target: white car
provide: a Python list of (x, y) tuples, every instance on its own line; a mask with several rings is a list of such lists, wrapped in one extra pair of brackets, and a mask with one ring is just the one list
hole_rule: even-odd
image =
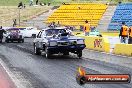
[(36, 28), (32, 27), (19, 27), (20, 31), (23, 35), (25, 37), (36, 37), (36, 35), (41, 31)]

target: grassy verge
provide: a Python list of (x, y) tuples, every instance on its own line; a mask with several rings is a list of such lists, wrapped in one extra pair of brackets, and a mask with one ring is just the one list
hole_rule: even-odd
[[(59, 5), (63, 2), (71, 2), (75, 3), (82, 2), (96, 2), (96, 1), (99, 2), (97, 1), (101, 2), (100, 1), (104, 2), (104, 0), (93, 0), (95, 1), (88, 0), (39, 0), (39, 2), (41, 2), (46, 3), (51, 2), (51, 5)], [(24, 4), (29, 5), (29, 1), (31, 0), (0, 0), (0, 6), (17, 6), (20, 1), (22, 1)], [(111, 1), (113, 2), (117, 2), (120, 0), (113, 0)], [(105, 0), (105, 3), (107, 1), (108, 2), (112, 0), (109, 0)], [(35, 5), (35, 1), (37, 0), (34, 0), (34, 3)], [(128, 0), (126, 1), (130, 1), (132, 0)], [(124, 1), (126, 0), (122, 0)]]
[(31, 18), (36, 16), (37, 15), (42, 13), (50, 9), (51, 7), (46, 6), (42, 6), (41, 8), (41, 6), (35, 7), (27, 7), (24, 9), (20, 9), (20, 10), (15, 6), (0, 6), (0, 25), (7, 26), (8, 26), (12, 25), (13, 21), (13, 19), (17, 19), (18, 22), (19, 18), (19, 10), (20, 12), (20, 16), (21, 22), (25, 20), (31, 19)]
[[(46, 3), (50, 2), (52, 6), (53, 5), (56, 5), (54, 6), (61, 5), (62, 2), (69, 3), (67, 2), (72, 3), (76, 3), (81, 2), (79, 3), (83, 2), (81, 3), (94, 2), (98, 2), (96, 3), (100, 2), (104, 3), (102, 2), (111, 2), (115, 4), (116, 4), (120, 1), (124, 2), (122, 3), (127, 2), (132, 2), (132, 0), (39, 0), (39, 2)], [(31, 0), (0, 0), (0, 6), (17, 6), (20, 1), (22, 1), (24, 4), (29, 5), (29, 1)], [(34, 5), (35, 3), (35, 1), (37, 0), (34, 0)]]

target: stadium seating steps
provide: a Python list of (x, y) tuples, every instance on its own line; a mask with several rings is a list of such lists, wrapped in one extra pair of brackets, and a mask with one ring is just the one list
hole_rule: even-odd
[(107, 9), (107, 5), (103, 4), (89, 3), (81, 3), (77, 4), (79, 3), (73, 3), (75, 4), (70, 4), (62, 5), (50, 16), (48, 18), (46, 22), (46, 23), (50, 23), (54, 21), (54, 22), (58, 22), (58, 20), (60, 24), (63, 25), (67, 25), (76, 26), (80, 25), (80, 26), (85, 24), (85, 21), (88, 20), (92, 26), (97, 26), (99, 21), (106, 10)]
[(116, 9), (116, 11), (115, 11), (113, 16), (111, 20), (111, 23), (109, 25), (108, 30), (120, 30), (121, 28), (122, 22), (125, 22), (127, 26), (132, 26), (132, 3), (126, 3), (124, 4), (119, 4)]

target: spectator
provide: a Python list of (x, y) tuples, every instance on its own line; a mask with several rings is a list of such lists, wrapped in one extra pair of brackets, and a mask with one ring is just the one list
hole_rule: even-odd
[(51, 3), (49, 1), (48, 5), (49, 7)]
[(45, 5), (41, 2), (40, 1), (40, 6), (44, 6)]
[(26, 5), (24, 4), (23, 8), (26, 8)]
[(117, 3), (121, 4), (123, 2), (120, 1)]
[(122, 26), (120, 32), (119, 37), (121, 37), (120, 41), (121, 39), (121, 43), (128, 43), (128, 33), (129, 29), (128, 28), (125, 24), (125, 22), (122, 22)]
[(81, 8), (79, 5), (78, 7), (79, 11)]
[(28, 5), (33, 6), (33, 0), (30, 0), (30, 4)]
[(65, 2), (62, 2), (63, 5), (65, 5)]
[(38, 5), (38, 1), (40, 0), (36, 0), (36, 5)]
[(92, 25), (91, 30), (92, 32), (97, 28), (93, 26)]
[(13, 21), (13, 27), (15, 27), (17, 25), (16, 20), (15, 18)]
[(86, 19), (83, 29), (84, 27), (83, 31), (84, 29), (85, 36), (89, 36), (90, 29), (90, 25)]
[(129, 35), (128, 44), (132, 44), (132, 25), (129, 29)]
[(18, 8), (23, 8), (23, 3), (21, 1), (18, 5)]
[(83, 25), (80, 25), (80, 31), (83, 31), (84, 27), (83, 29)]
[(46, 3), (43, 4), (46, 5)]
[(106, 5), (109, 5), (109, 2), (107, 2)]
[(3, 33), (7, 33), (6, 32), (3, 28), (2, 30), (2, 25), (0, 28), (0, 43), (2, 43), (3, 35)]
[(50, 28), (54, 28), (58, 26), (55, 25), (55, 22), (52, 22), (49, 26)]

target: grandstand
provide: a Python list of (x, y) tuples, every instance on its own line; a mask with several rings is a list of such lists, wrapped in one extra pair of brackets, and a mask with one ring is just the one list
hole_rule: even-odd
[(127, 26), (132, 26), (132, 3), (125, 3), (123, 4), (119, 4), (116, 9), (116, 11), (115, 11), (113, 16), (111, 20), (111, 24), (110, 22), (108, 29), (111, 30), (117, 30), (121, 29), (121, 25), (123, 25), (120, 23), (125, 22)]
[(106, 4), (86, 3), (75, 3), (73, 4), (68, 4), (62, 5), (50, 16), (48, 18), (46, 22), (49, 23), (54, 21), (57, 22), (59, 21), (61, 25), (67, 25), (76, 26), (80, 25), (78, 26), (84, 25), (86, 19), (87, 20), (88, 20), (92, 26), (97, 26), (99, 21), (106, 10), (107, 9), (107, 5)]

